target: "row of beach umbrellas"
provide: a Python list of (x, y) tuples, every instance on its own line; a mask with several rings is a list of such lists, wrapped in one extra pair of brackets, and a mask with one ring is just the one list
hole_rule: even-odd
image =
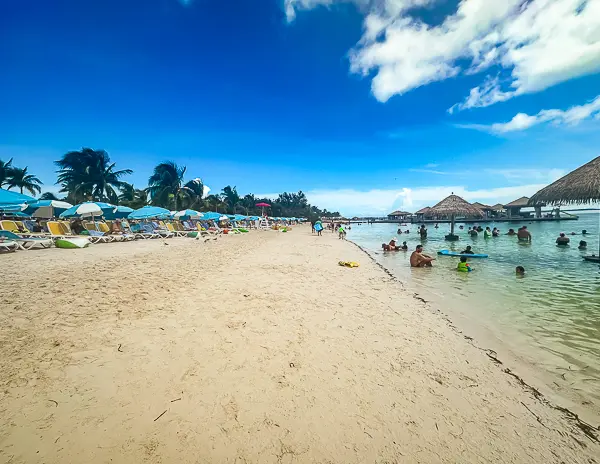
[[(29, 196), (6, 190), (0, 188), (0, 212), (7, 213), (17, 216), (30, 216), (43, 218), (58, 217), (64, 218), (83, 217), (103, 217), (110, 220), (127, 218), (140, 220), (147, 219), (179, 219), (183, 220), (196, 219), (221, 221), (230, 220), (234, 221), (259, 220), (260, 216), (228, 215), (216, 212), (200, 212), (189, 209), (178, 211), (171, 211), (167, 209), (155, 206), (145, 206), (136, 210), (123, 206), (117, 206), (102, 202), (85, 202), (74, 206), (64, 201), (50, 200), (38, 200)], [(272, 220), (291, 221), (299, 221), (301, 218), (271, 218)]]

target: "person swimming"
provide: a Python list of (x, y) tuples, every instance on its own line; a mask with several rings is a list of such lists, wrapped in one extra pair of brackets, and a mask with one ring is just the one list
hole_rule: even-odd
[(507, 231), (506, 235), (511, 236), (517, 235), (516, 234), (515, 232), (514, 229), (510, 228), (508, 232)]
[(583, 229), (585, 230), (582, 230), (582, 235), (587, 235), (587, 230)]
[(408, 251), (408, 249), (407, 242), (405, 241), (401, 244), (403, 245), (399, 248), (403, 251)]
[(579, 243), (578, 249), (583, 250), (587, 249), (587, 242), (583, 240), (582, 239)]
[(469, 244), (464, 251), (463, 249), (463, 251), (459, 254), (474, 254), (473, 250), (472, 252), (472, 248)]
[(492, 237), (498, 237), (500, 234), (500, 232), (495, 226), (492, 231)]
[(525, 270), (523, 266), (516, 266), (515, 273), (516, 271), (516, 275), (520, 276), (524, 276), (525, 274)]
[(470, 272), (473, 270), (469, 265), (467, 262), (467, 258), (465, 257), (461, 257), (459, 262), (457, 266), (457, 271), (462, 272)]
[(492, 232), (489, 226), (485, 228), (484, 234), (484, 238), (490, 238), (492, 236)]
[(472, 237), (476, 237), (478, 236), (478, 232), (476, 228), (475, 227), (469, 230), (469, 235)]

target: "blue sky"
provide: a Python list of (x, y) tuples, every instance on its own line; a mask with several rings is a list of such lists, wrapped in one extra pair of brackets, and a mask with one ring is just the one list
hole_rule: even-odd
[(214, 190), (235, 184), (240, 192), (273, 193), (303, 189), (313, 203), (349, 214), (376, 214), (399, 208), (414, 210), (437, 201), (450, 191), (487, 203), (506, 202), (529, 193), (600, 154), (600, 0), (532, 0), (521, 8), (522, 0), (491, 3), (486, 0), (165, 0), (35, 1), (3, 3), (0, 7), (0, 107), (0, 159), (14, 158), (16, 165), (26, 165), (46, 183), (46, 190), (56, 190), (53, 161), (64, 152), (86, 146), (106, 149), (119, 167), (135, 170), (129, 181), (144, 187), (154, 165), (168, 158), (187, 166), (189, 178), (200, 177)]

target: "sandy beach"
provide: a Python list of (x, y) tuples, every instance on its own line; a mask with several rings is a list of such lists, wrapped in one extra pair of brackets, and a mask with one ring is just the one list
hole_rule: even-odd
[[(392, 463), (598, 463), (600, 448), (591, 431), (566, 413), (550, 406), (486, 353), (384, 271), (354, 244), (338, 240), (333, 234), (312, 237), (309, 227), (296, 227), (291, 233), (259, 232), (204, 241), (181, 238), (96, 245), (84, 250), (41, 250), (0, 256), (4, 271), (0, 293), (0, 462), (10, 463)], [(339, 260), (360, 262), (359, 269), (338, 267)]]

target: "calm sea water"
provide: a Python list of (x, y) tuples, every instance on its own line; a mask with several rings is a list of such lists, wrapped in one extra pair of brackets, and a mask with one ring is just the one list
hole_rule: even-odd
[[(587, 254), (598, 254), (598, 239), (600, 215), (596, 212), (580, 215), (579, 220), (544, 223), (502, 223), (481, 225), (500, 228), (503, 234), (526, 224), (533, 237), (532, 244), (524, 244), (509, 236), (485, 239), (481, 232), (477, 238), (467, 236), (468, 225), (464, 225), (464, 230), (455, 229), (461, 238), (457, 243), (446, 242), (443, 236), (449, 232), (449, 224), (439, 224), (439, 230), (428, 224), (428, 240), (420, 241), (416, 225), (401, 226), (403, 230), (410, 229), (410, 234), (397, 234), (398, 224), (353, 225), (347, 237), (363, 247), (377, 260), (408, 286), (442, 308), (451, 308), (454, 313), (489, 331), (518, 358), (551, 374), (557, 379), (556, 385), (568, 382), (568, 387), (579, 392), (583, 399), (597, 404), (600, 400), (600, 267), (581, 258)], [(423, 243), (425, 252), (433, 257), (441, 248), (460, 252), (467, 245), (471, 245), (475, 253), (489, 254), (489, 259), (471, 259), (470, 264), (475, 271), (467, 274), (455, 271), (459, 258), (437, 256), (432, 269), (410, 269), (408, 261), (410, 252), (383, 252), (380, 245), (393, 237), (407, 241), (411, 252), (418, 243)], [(576, 232), (569, 247), (556, 247), (555, 240), (560, 232)], [(518, 264), (526, 269), (526, 277), (517, 277), (514, 270)], [(588, 252), (578, 251), (578, 244), (581, 239), (588, 241)], [(582, 229), (587, 229), (588, 235), (581, 237)], [(478, 340), (485, 347), (487, 340)]]

